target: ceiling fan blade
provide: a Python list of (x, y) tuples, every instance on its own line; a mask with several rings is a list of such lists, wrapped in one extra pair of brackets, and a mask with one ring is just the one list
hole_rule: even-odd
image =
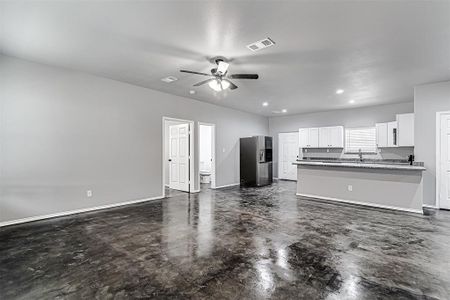
[(202, 81), (195, 84), (192, 86), (200, 86), (207, 83), (212, 80), (216, 80), (214, 79), (208, 79), (203, 81)]
[(225, 80), (230, 83), (230, 85), (229, 89), (232, 90), (236, 89), (239, 87), (237, 86), (232, 82), (229, 80)]
[(258, 79), (259, 77), (259, 75), (257, 74), (232, 74), (228, 76), (229, 78), (236, 79)]
[(207, 76), (213, 76), (213, 75), (205, 73), (193, 71), (185, 70), (180, 70), (180, 72), (188, 73), (193, 74)]

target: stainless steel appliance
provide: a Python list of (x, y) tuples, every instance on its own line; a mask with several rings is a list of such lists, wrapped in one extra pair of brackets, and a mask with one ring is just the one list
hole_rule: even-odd
[(240, 138), (240, 182), (241, 186), (262, 186), (271, 184), (273, 180), (272, 153), (272, 137), (268, 136), (254, 136), (252, 137)]

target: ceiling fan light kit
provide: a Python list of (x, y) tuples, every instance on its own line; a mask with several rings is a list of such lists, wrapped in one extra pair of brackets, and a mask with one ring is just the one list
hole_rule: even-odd
[(200, 86), (208, 83), (208, 86), (215, 91), (218, 92), (228, 89), (233, 90), (238, 88), (230, 79), (258, 79), (260, 75), (256, 74), (228, 74), (229, 63), (227, 63), (223, 57), (218, 57), (212, 60), (217, 64), (217, 67), (211, 69), (211, 74), (206, 73), (187, 70), (180, 70), (180, 72), (187, 73), (204, 76), (213, 77), (194, 84), (194, 86)]
[(219, 92), (228, 89), (230, 86), (231, 85), (229, 81), (225, 80), (213, 79), (215, 80), (210, 80), (208, 84), (210, 88), (212, 88), (214, 91)]

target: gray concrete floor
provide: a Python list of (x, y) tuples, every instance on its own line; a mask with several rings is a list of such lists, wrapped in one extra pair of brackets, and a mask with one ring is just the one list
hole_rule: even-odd
[(171, 198), (124, 207), (8, 227), (0, 229), (0, 299), (6, 299), (127, 299), (132, 298), (185, 299), (375, 299), (450, 299), (450, 212), (441, 211), (432, 217), (295, 197), (295, 182), (279, 182), (269, 187), (241, 189), (237, 187), (216, 190), (204, 189), (198, 194), (174, 193)]

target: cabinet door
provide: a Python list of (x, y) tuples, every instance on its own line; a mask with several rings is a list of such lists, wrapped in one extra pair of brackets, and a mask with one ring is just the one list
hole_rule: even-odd
[(388, 122), (387, 125), (387, 137), (388, 147), (397, 147), (397, 122), (395, 121), (391, 122)]
[(309, 128), (309, 147), (316, 148), (320, 147), (319, 146), (319, 129), (317, 128)]
[(344, 134), (343, 130), (344, 131), (342, 126), (336, 126), (332, 127), (329, 127), (329, 129), (330, 135), (329, 133), (330, 139), (330, 143), (329, 141), (330, 147), (337, 148), (343, 148), (344, 146), (344, 140), (343, 136)]
[(319, 128), (319, 147), (322, 148), (327, 148), (331, 147), (330, 139), (331, 137), (331, 132), (330, 127), (323, 127)]
[(303, 128), (299, 129), (299, 147), (302, 148), (308, 148), (309, 142), (309, 129), (307, 128)]
[(387, 147), (388, 143), (388, 134), (387, 123), (378, 123), (376, 124), (377, 142), (377, 146), (378, 148), (383, 147)]
[(399, 114), (397, 115), (398, 137), (398, 146), (414, 146), (414, 113), (409, 113), (407, 114)]

